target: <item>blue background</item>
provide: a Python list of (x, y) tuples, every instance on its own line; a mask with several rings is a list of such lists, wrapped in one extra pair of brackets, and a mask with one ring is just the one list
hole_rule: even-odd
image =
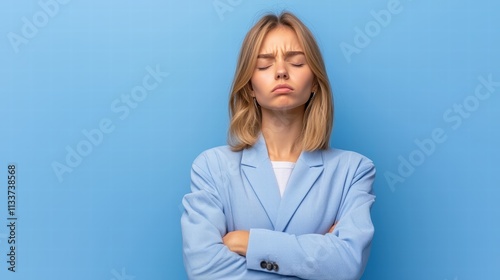
[[(468, 1), (392, 0), (360, 1), (247, 1), (243, 0), (169, 1), (19, 1), (5, 0), (0, 3), (0, 179), (0, 279), (111, 279), (120, 280), (185, 279), (181, 253), (180, 217), (182, 196), (189, 191), (189, 173), (192, 160), (205, 149), (225, 144), (228, 120), (227, 100), (240, 45), (245, 33), (264, 12), (287, 9), (297, 14), (315, 34), (322, 50), (334, 92), (336, 117), (332, 143), (335, 147), (357, 151), (371, 158), (378, 170), (375, 188), (377, 199), (372, 212), (376, 230), (371, 256), (363, 279), (497, 279), (500, 272), (500, 210), (499, 149), (500, 137), (500, 29), (499, 4), (491, 0)], [(17, 273), (7, 271), (7, 166), (10, 162), (17, 164)], [(149, 74), (148, 69), (158, 69), (164, 75), (156, 80), (156, 87), (131, 104), (124, 101)], [(103, 120), (113, 127), (90, 145), (82, 130), (95, 132)], [(497, 82), (484, 99), (475, 98), (475, 88), (481, 85), (480, 77)], [(69, 167), (66, 161), (68, 150), (79, 146), (86, 155)], [(377, 22), (375, 15), (392, 6), (391, 18)], [(59, 163), (72, 171), (57, 175), (53, 167)], [(441, 143), (430, 140), (435, 129), (442, 131)], [(347, 44), (357, 50), (348, 55), (341, 48)], [(410, 162), (412, 172), (404, 172), (404, 162)], [(428, 145), (421, 149), (415, 142), (422, 141)], [(392, 175), (399, 176), (399, 181), (387, 180)], [(27, 31), (29, 22), (39, 26)], [(456, 106), (465, 107), (461, 115)], [(359, 31), (368, 36), (362, 41)]]

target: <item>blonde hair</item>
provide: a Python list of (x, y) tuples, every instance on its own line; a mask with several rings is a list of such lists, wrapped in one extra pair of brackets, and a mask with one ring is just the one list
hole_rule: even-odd
[(234, 151), (239, 151), (254, 145), (261, 131), (261, 116), (259, 107), (254, 103), (250, 81), (256, 66), (257, 56), (265, 36), (272, 30), (282, 26), (290, 28), (295, 32), (304, 51), (306, 60), (313, 74), (316, 87), (315, 95), (308, 102), (304, 116), (304, 123), (302, 131), (302, 149), (306, 151), (312, 151), (320, 149), (328, 149), (333, 122), (333, 105), (332, 94), (323, 59), (320, 50), (312, 33), (296, 16), (288, 12), (283, 12), (279, 15), (269, 14), (262, 17), (248, 32), (242, 44), (236, 69), (229, 101), (230, 121), (228, 143)]

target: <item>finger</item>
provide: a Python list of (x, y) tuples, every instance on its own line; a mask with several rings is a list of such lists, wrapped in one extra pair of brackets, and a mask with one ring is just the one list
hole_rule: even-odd
[(332, 233), (334, 231), (336, 224), (336, 223), (330, 228), (329, 233)]

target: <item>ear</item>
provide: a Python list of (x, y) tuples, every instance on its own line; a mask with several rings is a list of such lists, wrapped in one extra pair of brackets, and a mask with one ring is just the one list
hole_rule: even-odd
[(312, 87), (311, 92), (317, 92), (319, 89), (319, 85), (317, 79), (318, 78), (314, 78), (313, 84)]
[(249, 88), (251, 92), (251, 96), (254, 97), (255, 97), (255, 95), (251, 81), (251, 79), (247, 84), (247, 85)]
[(317, 92), (319, 88), (320, 87), (316, 84), (315, 83), (312, 87), (311, 93), (312, 92)]

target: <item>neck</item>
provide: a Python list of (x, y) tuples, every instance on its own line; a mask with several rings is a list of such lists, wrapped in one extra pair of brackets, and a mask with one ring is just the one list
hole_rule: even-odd
[(275, 161), (285, 161), (296, 162), (302, 151), (302, 144), (300, 140), (303, 124), (304, 109), (302, 106), (291, 111), (273, 111), (262, 108), (262, 133), (265, 139), (266, 144), (270, 160)]

